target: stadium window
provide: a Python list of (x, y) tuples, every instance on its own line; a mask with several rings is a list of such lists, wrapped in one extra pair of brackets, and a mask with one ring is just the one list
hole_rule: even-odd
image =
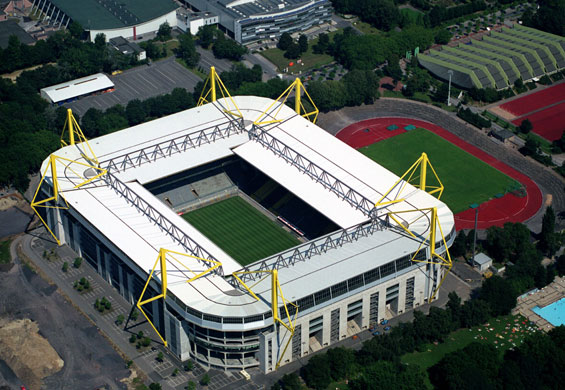
[(368, 284), (377, 280), (380, 278), (379, 269), (379, 267), (376, 268), (369, 271), (364, 274), (365, 283)]
[(244, 318), (244, 322), (246, 323), (250, 323), (258, 321), (262, 321), (264, 319), (264, 315), (263, 314), (259, 314), (261, 315), (249, 316)]
[(207, 314), (203, 314), (203, 319), (209, 321), (220, 323), (222, 322), (221, 319), (221, 317), (216, 316)]
[(202, 313), (190, 307), (187, 307), (186, 311), (187, 313), (192, 315), (198, 318), (202, 318)]
[(331, 289), (332, 298), (335, 298), (346, 293), (347, 291), (347, 281), (344, 281), (332, 286)]
[(363, 274), (359, 275), (349, 279), (347, 282), (348, 282), (348, 287), (349, 291), (351, 291), (363, 286), (364, 285), (363, 280)]
[(223, 323), (226, 324), (239, 324), (243, 323), (243, 318), (239, 317), (223, 317)]
[(327, 288), (323, 290), (315, 293), (314, 295), (315, 305), (318, 305), (331, 299), (331, 297), (330, 288)]
[(410, 257), (409, 256), (405, 256), (401, 258), (396, 260), (396, 269), (399, 270), (401, 270), (410, 267), (411, 263)]
[(306, 310), (313, 307), (314, 305), (314, 298), (313, 294), (308, 296), (300, 299), (296, 302), (299, 310), (302, 311)]
[(381, 269), (381, 277), (385, 277), (391, 275), (395, 272), (395, 266), (394, 262), (390, 262), (380, 267)]
[(425, 249), (423, 249), (419, 251), (415, 257), (413, 253), (411, 257), (414, 257), (415, 260), (426, 260), (427, 258), (427, 254)]

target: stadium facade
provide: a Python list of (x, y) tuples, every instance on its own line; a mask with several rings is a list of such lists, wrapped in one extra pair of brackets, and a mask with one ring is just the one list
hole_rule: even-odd
[(513, 28), (503, 27), (500, 32), (493, 31), (479, 39), (472, 39), (468, 44), (461, 44), (456, 47), (442, 46), (440, 50), (431, 50), (426, 54), (417, 55), (419, 63), (437, 77), (444, 80), (448, 80), (448, 71), (453, 71), (452, 82), (462, 88), (469, 89), (473, 87), (484, 88), (504, 89), (512, 86), (515, 81), (520, 78), (525, 82), (565, 69), (565, 38), (514, 23)]
[[(445, 270), (431, 258), (434, 253), (444, 254), (455, 238), (454, 216), (447, 206), (435, 197), (403, 180), (299, 115), (286, 105), (262, 97), (240, 96), (227, 101), (219, 100), (89, 141), (60, 148), (42, 164), (43, 179), (38, 190), (38, 198), (46, 202), (41, 214), (61, 244), (68, 244), (132, 304), (144, 297), (143, 310), (173, 353), (183, 360), (191, 358), (206, 366), (225, 370), (258, 367), (265, 372), (336, 342), (429, 301), (439, 289)], [(277, 183), (300, 201), (305, 212), (285, 214), (285, 219), (299, 228), (311, 221), (331, 221), (334, 231), (313, 233), (299, 245), (243, 267), (179, 215), (201, 195), (190, 184), (209, 180), (207, 200), (225, 197), (224, 187), (210, 177), (228, 177), (241, 189), (252, 176)], [(235, 103), (241, 116), (235, 116), (228, 103)], [(304, 213), (310, 216), (304, 222), (300, 218)]]
[(220, 25), (239, 43), (244, 45), (263, 40), (276, 39), (286, 32), (291, 34), (303, 32), (314, 26), (330, 22), (333, 11), (329, 0), (290, 0), (279, 2), (268, 0), (183, 0), (184, 3), (199, 11), (210, 11), (220, 16)]

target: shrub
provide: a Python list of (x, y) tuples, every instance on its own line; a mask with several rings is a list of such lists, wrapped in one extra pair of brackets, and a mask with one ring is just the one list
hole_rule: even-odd
[(159, 352), (156, 358), (156, 359), (158, 362), (162, 362), (164, 361), (164, 357), (163, 352)]
[(125, 320), (124, 315), (121, 314), (117, 316), (116, 323), (117, 325), (121, 325), (124, 321)]
[(193, 367), (193, 362), (190, 360), (186, 362), (184, 366), (184, 370), (188, 372), (188, 371), (192, 371), (194, 366)]
[(147, 347), (150, 346), (151, 342), (151, 339), (148, 337), (144, 337), (141, 342), (141, 344), (143, 347)]
[(77, 259), (76, 257), (73, 264), (75, 268), (80, 268), (80, 267), (82, 263), (82, 259), (81, 257), (77, 257)]
[(62, 271), (65, 272), (67, 272), (69, 267), (69, 266), (68, 262), (64, 262), (62, 267)]
[(210, 378), (207, 372), (200, 380), (200, 384), (203, 386), (207, 386), (210, 382)]
[(134, 343), (135, 343), (137, 339), (136, 335), (132, 334), (129, 339), (129, 342), (133, 344)]

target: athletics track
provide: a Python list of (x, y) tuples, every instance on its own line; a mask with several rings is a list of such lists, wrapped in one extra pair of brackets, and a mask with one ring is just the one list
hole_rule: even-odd
[[(396, 117), (385, 117), (361, 121), (348, 126), (338, 132), (336, 137), (356, 149), (372, 144), (405, 132), (404, 126), (412, 125), (429, 130), (511, 177), (520, 182), (526, 190), (526, 196), (518, 197), (512, 194), (507, 194), (500, 198), (494, 198), (479, 205), (478, 229), (485, 229), (491, 226), (500, 226), (508, 222), (523, 222), (535, 215), (542, 205), (542, 193), (535, 183), (529, 178), (474, 146), (469, 144), (446, 130), (432, 123), (420, 120)], [(456, 230), (474, 228), (475, 212), (472, 208), (455, 215)], [(391, 125), (398, 125), (398, 129), (390, 131), (386, 128)]]

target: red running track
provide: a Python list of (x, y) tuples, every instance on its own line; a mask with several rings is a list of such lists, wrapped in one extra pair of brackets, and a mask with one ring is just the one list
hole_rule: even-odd
[(530, 120), (533, 126), (533, 131), (548, 140), (553, 141), (561, 138), (563, 131), (565, 131), (565, 124), (563, 120), (565, 117), (565, 101), (529, 115), (523, 116), (512, 121), (512, 123), (518, 126), (526, 119)]
[(535, 93), (510, 101), (499, 106), (500, 108), (517, 116), (521, 116), (540, 109), (547, 106), (560, 102), (565, 99), (565, 83), (560, 83), (560, 84), (547, 88)]
[[(535, 183), (529, 178), (474, 146), (469, 144), (446, 130), (434, 124), (425, 121), (406, 118), (387, 117), (361, 121), (348, 126), (337, 133), (336, 137), (354, 148), (360, 148), (405, 132), (404, 127), (411, 124), (429, 130), (511, 177), (520, 182), (526, 190), (526, 196), (521, 198), (511, 194), (507, 194), (501, 198), (495, 198), (483, 203), (479, 206), (478, 229), (485, 229), (491, 226), (500, 226), (508, 222), (522, 222), (532, 217), (542, 207), (542, 193)], [(455, 215), (456, 230), (474, 228), (475, 210), (470, 209)], [(392, 131), (387, 130), (386, 127), (393, 124), (398, 125), (399, 129)], [(364, 129), (369, 129), (368, 133)]]

